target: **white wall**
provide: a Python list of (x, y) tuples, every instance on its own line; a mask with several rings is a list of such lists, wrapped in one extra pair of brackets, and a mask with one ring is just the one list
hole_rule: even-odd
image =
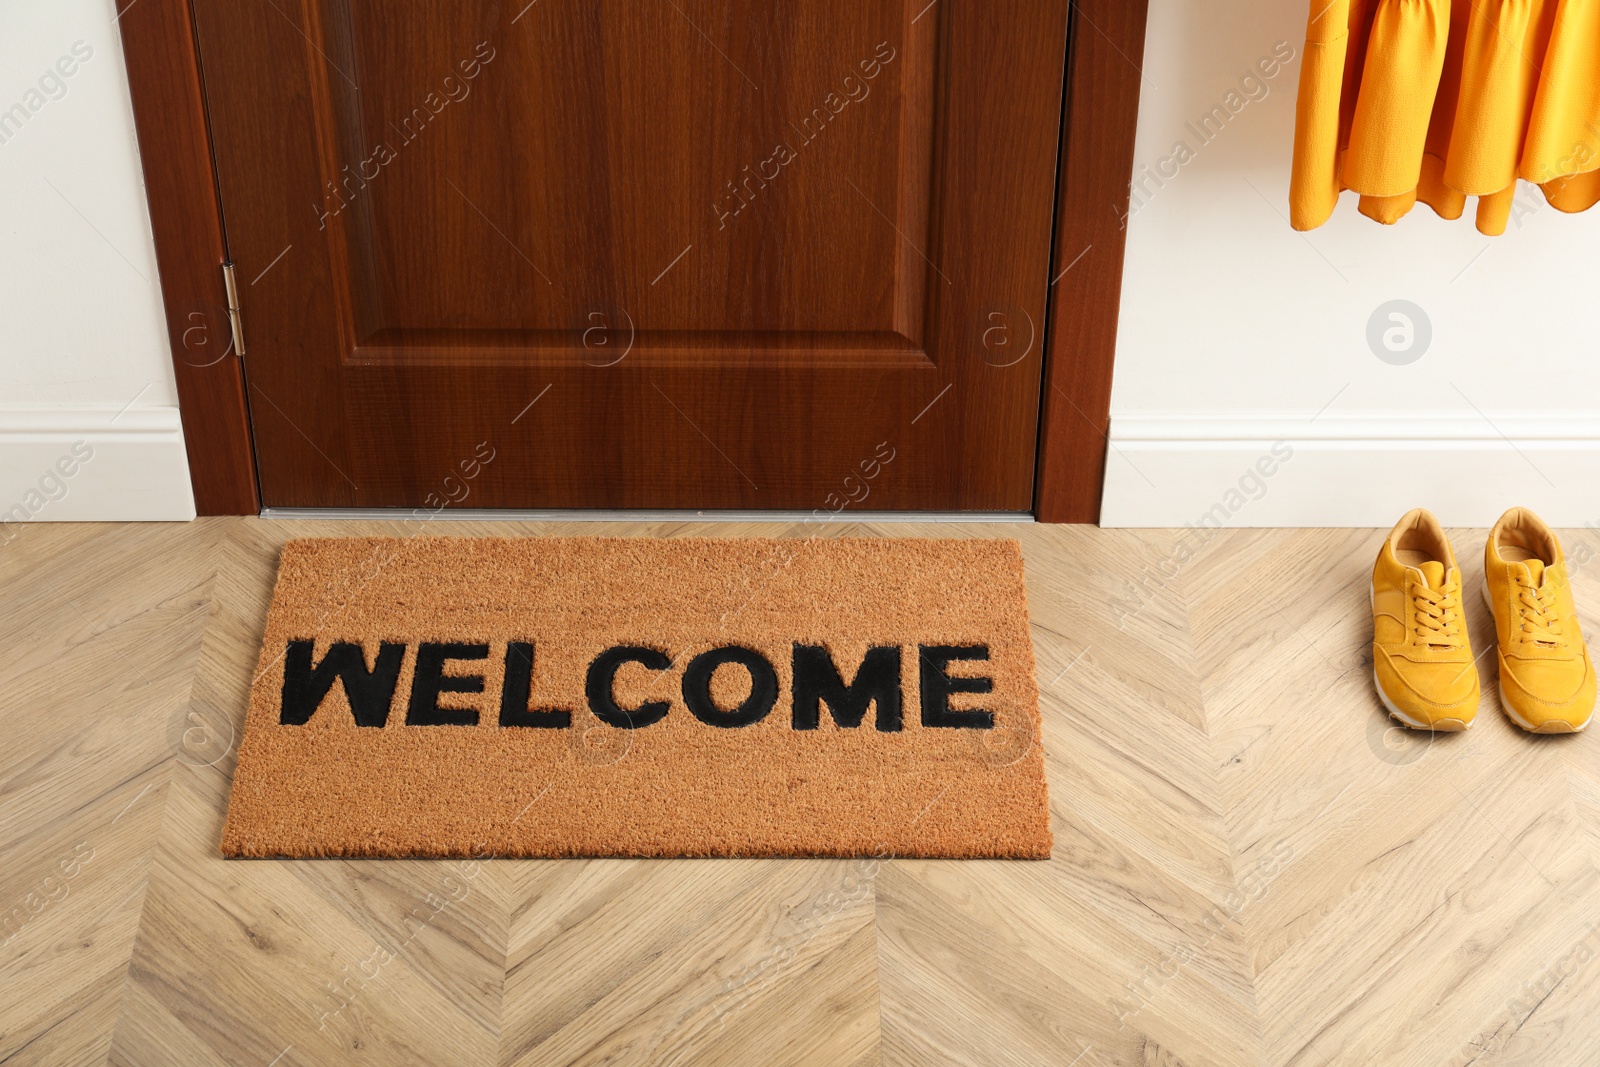
[[(1394, 228), (1358, 215), (1354, 193), (1346, 193), (1331, 223), (1303, 235), (1287, 222), (1287, 189), (1308, 0), (1152, 0), (1136, 152), (1136, 181), (1186, 141), (1195, 155), (1160, 186), (1148, 179), (1129, 223), (1104, 510), (1107, 525), (1183, 526), (1209, 513), (1231, 525), (1390, 525), (1410, 506), (1431, 506), (1449, 524), (1486, 525), (1512, 504), (1527, 504), (1563, 526), (1600, 522), (1600, 339), (1593, 325), (1600, 300), (1600, 211), (1563, 216), (1527, 186), (1504, 237), (1478, 235), (1470, 216), (1448, 223), (1420, 205)], [(1418, 304), (1433, 326), (1430, 347), (1409, 366), (1382, 362), (1367, 344), (1368, 319), (1378, 307), (1397, 298)], [(1207, 144), (1187, 126), (1220, 102), (1282, 41), (1296, 57)]]
[[(1287, 226), (1286, 191), (1307, 0), (1152, 0), (1136, 157), (1136, 178), (1186, 142), (1195, 155), (1170, 178), (1145, 179), (1129, 228), (1104, 514), (1107, 525), (1197, 525), (1204, 515), (1231, 525), (1387, 525), (1411, 505), (1433, 506), (1449, 524), (1486, 524), (1511, 503), (1527, 503), (1561, 525), (1600, 524), (1600, 342), (1590, 324), (1600, 296), (1600, 212), (1562, 216), (1528, 188), (1505, 237), (1482, 238), (1467, 219), (1444, 223), (1422, 206), (1392, 229), (1359, 217), (1350, 193), (1329, 225), (1302, 236)], [(0, 134), (0, 519), (190, 518), (193, 509), (113, 0), (16, 1), (0, 5), (0, 114), (20, 103), (29, 115)], [(1380, 362), (1365, 339), (1370, 315), (1393, 298), (1415, 302), (1432, 322), (1432, 345), (1414, 364)], [(1226, 97), (1282, 41), (1296, 56), (1207, 144), (1188, 126)], [(77, 69), (57, 83), (48, 75), (65, 56)]]
[(15, 536), (13, 522), (85, 519), (187, 519), (194, 511), (126, 79), (112, 0), (8, 0), (0, 10), (0, 401), (0, 544)]

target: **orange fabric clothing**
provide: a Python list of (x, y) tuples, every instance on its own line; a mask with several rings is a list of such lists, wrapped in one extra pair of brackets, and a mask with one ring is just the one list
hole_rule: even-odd
[(1583, 211), (1600, 200), (1600, 0), (1312, 0), (1299, 92), (1290, 200), (1292, 226), (1305, 231), (1326, 222), (1345, 188), (1360, 193), (1360, 212), (1383, 223), (1394, 223), (1420, 199), (1447, 220), (1461, 217), (1468, 196), (1478, 197), (1477, 227), (1487, 235), (1503, 233), (1513, 208), (1518, 178), (1539, 184), (1550, 204), (1564, 211)]

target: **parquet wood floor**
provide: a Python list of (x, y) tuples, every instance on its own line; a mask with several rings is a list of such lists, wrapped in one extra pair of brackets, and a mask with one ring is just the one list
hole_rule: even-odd
[[(1433, 738), (1390, 729), (1371, 690), (1366, 578), (1380, 531), (1222, 531), (1183, 565), (1172, 565), (1180, 533), (1038, 526), (836, 526), (828, 534), (1019, 537), (1026, 555), (1056, 847), (1051, 862), (805, 861), (223, 862), (217, 848), (243, 709), (280, 543), (297, 534), (410, 533), (396, 524), (208, 519), (185, 525), (33, 525), (0, 550), (0, 1064), (291, 1067), (323, 1065), (809, 1064), (1312, 1067), (1358, 1065), (1587, 1067), (1600, 1063), (1600, 736), (1529, 738), (1498, 713), (1489, 655), (1480, 718), (1470, 732)], [(802, 533), (774, 525), (448, 523), (429, 534), (704, 536)], [(1589, 635), (1600, 633), (1600, 567), (1573, 576)], [(1452, 531), (1470, 583), (1476, 581), (1483, 531)], [(1474, 644), (1491, 648), (1487, 610), (1469, 597)]]

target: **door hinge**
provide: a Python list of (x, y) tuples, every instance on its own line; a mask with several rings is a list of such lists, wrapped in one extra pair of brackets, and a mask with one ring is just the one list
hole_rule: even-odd
[(246, 352), (242, 329), (242, 322), (238, 288), (235, 274), (234, 263), (230, 260), (222, 264), (233, 350), (237, 356), (243, 357)]

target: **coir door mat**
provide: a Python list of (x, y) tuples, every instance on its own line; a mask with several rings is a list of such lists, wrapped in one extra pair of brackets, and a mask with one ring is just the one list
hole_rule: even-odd
[(299, 539), (284, 548), (249, 707), (222, 844), (228, 857), (770, 856), (1047, 857), (1051, 841), (1021, 556), (1014, 541), (881, 539), (719, 540), (713, 539)]

